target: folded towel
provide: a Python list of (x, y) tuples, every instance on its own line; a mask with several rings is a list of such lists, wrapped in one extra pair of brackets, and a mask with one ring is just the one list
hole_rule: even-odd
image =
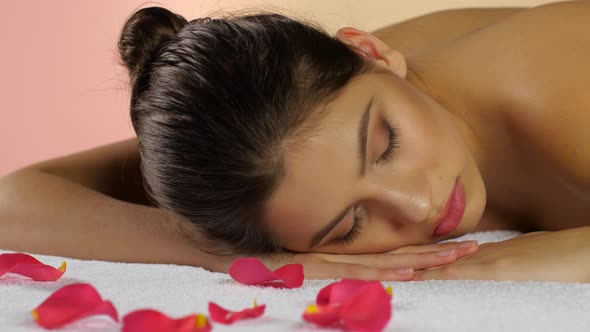
[[(198, 312), (207, 314), (207, 301), (213, 301), (233, 311), (251, 306), (254, 299), (260, 304), (268, 304), (264, 316), (255, 320), (241, 321), (229, 326), (213, 323), (213, 331), (302, 331), (321, 330), (302, 320), (301, 316), (307, 305), (313, 303), (318, 290), (334, 280), (306, 280), (300, 289), (261, 288), (236, 284), (227, 274), (210, 272), (195, 267), (153, 264), (136, 264), (81, 260), (33, 254), (42, 262), (58, 267), (64, 259), (68, 262), (67, 273), (57, 282), (37, 282), (11, 274), (0, 277), (0, 331), (42, 331), (31, 319), (30, 311), (54, 291), (70, 283), (87, 282), (95, 286), (103, 297), (113, 302), (121, 316), (133, 310), (148, 307), (160, 310), (175, 318)], [(393, 316), (385, 330), (402, 332), (425, 331), (520, 331), (590, 331), (590, 284), (543, 282), (501, 282), (457, 280), (459, 281), (383, 282), (393, 286)], [(120, 331), (120, 325), (99, 316), (74, 323), (61, 330), (68, 331)], [(496, 231), (467, 234), (459, 240), (476, 239), (481, 243), (499, 241), (518, 235), (517, 232)]]

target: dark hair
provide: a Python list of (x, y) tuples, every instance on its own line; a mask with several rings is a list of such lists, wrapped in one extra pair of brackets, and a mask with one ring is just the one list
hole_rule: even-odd
[(131, 94), (130, 113), (134, 129), (139, 139), (142, 173), (147, 193), (156, 204), (187, 219), (212, 242), (207, 249), (219, 252), (228, 250), (248, 254), (277, 252), (282, 250), (281, 245), (270, 234), (261, 221), (264, 206), (282, 179), (285, 143), (309, 128), (311, 109), (336, 96), (347, 83), (370, 67), (369, 63), (352, 47), (331, 36), (319, 27), (278, 14), (262, 13), (214, 19), (208, 17), (187, 21), (182, 17), (159, 6), (139, 10), (128, 18), (122, 30), (118, 45), (121, 58), (131, 77)]

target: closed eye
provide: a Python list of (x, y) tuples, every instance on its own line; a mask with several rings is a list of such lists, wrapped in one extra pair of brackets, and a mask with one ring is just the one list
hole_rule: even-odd
[(347, 244), (350, 244), (359, 236), (362, 225), (365, 220), (364, 219), (360, 214), (359, 211), (359, 207), (358, 205), (354, 207), (353, 212), (353, 223), (351, 228), (349, 232), (339, 239), (338, 240), (339, 242), (343, 242)]
[(387, 120), (385, 126), (387, 131), (388, 137), (388, 144), (386, 149), (382, 155), (378, 159), (375, 163), (381, 163), (391, 161), (395, 154), (395, 150), (399, 147), (398, 135), (399, 137), (398, 129), (394, 126)]
[[(386, 127), (388, 138), (388, 144), (385, 150), (382, 155), (378, 158), (377, 163), (381, 163), (390, 161), (395, 155), (395, 151), (398, 147), (398, 129), (389, 122), (387, 120), (385, 126)], [(358, 205), (353, 208), (353, 224), (349, 232), (339, 239), (340, 242), (344, 242), (350, 244), (357, 238), (360, 233), (360, 230), (363, 224), (364, 220), (359, 213), (359, 207)]]

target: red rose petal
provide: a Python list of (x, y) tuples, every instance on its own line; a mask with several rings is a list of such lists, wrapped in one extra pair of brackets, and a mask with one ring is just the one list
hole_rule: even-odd
[(349, 297), (355, 296), (358, 291), (364, 287), (369, 283), (379, 282), (375, 281), (371, 281), (351, 279), (344, 279), (340, 281), (332, 283), (321, 289), (318, 294), (316, 298), (316, 303), (319, 305), (325, 305), (330, 304), (341, 303), (345, 300), (351, 298)]
[(30, 278), (37, 281), (54, 281), (60, 278), (65, 272), (66, 268), (66, 264), (64, 261), (58, 269), (51, 266), (43, 264), (35, 258), (27, 254), (21, 253), (5, 253), (0, 255), (0, 276), (9, 273), (19, 274)]
[(256, 318), (262, 316), (265, 310), (266, 305), (257, 306), (255, 302), (253, 308), (247, 308), (237, 312), (228, 310), (212, 302), (209, 302), (209, 313), (210, 317), (213, 321), (218, 322), (224, 324), (232, 324), (238, 320), (252, 318)]
[(319, 325), (325, 327), (334, 325), (340, 321), (340, 306), (336, 305), (331, 306), (329, 305), (324, 306), (316, 305), (309, 305), (303, 315), (303, 319), (309, 322), (311, 322)]
[(316, 300), (317, 305), (309, 306), (303, 316), (304, 320), (315, 323), (322, 326), (341, 324), (345, 329), (356, 331), (377, 331), (383, 329), (391, 317), (391, 301), (390, 288), (385, 289), (379, 281), (371, 281), (346, 279), (341, 281), (333, 283), (321, 289), (318, 293)]
[(111, 302), (103, 300), (94, 287), (89, 284), (83, 283), (77, 283), (63, 287), (52, 294), (36, 308), (32, 312), (33, 317), (38, 324), (46, 328), (56, 328), (91, 315), (107, 315), (118, 322), (118, 314)]
[(380, 283), (373, 283), (367, 285), (361, 289), (355, 297), (343, 303), (340, 313), (340, 316), (344, 327), (353, 331), (380, 331), (386, 326), (391, 317), (391, 299), (384, 288)]
[(173, 319), (166, 315), (156, 310), (150, 309), (140, 309), (132, 312), (123, 317), (123, 323), (122, 332), (204, 332), (208, 332), (211, 330), (211, 326), (208, 320), (202, 314), (190, 315), (177, 319)]
[(282, 280), (288, 288), (298, 288), (302, 286), (304, 279), (304, 275), (303, 268), (302, 264), (287, 264), (273, 271), (277, 278)]
[(252, 257), (246, 258), (239, 258), (234, 261), (230, 267), (228, 272), (233, 279), (241, 284), (252, 285), (268, 286), (280, 288), (297, 288), (302, 286), (304, 277), (302, 264), (288, 264), (274, 271), (267, 268), (258, 258)]

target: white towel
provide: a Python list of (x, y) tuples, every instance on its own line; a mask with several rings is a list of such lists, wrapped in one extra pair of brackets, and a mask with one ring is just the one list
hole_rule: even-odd
[[(208, 301), (213, 301), (231, 311), (251, 307), (254, 300), (267, 306), (264, 316), (255, 320), (241, 321), (229, 326), (213, 323), (213, 331), (326, 331), (303, 321), (301, 316), (307, 305), (313, 303), (319, 290), (333, 280), (306, 280), (300, 289), (261, 288), (236, 284), (227, 274), (209, 272), (200, 268), (171, 265), (118, 263), (80, 260), (32, 254), (44, 263), (57, 267), (65, 259), (68, 265), (66, 274), (57, 282), (37, 282), (10, 274), (0, 277), (0, 331), (43, 331), (31, 318), (30, 311), (56, 290), (70, 283), (87, 282), (95, 286), (104, 299), (111, 300), (122, 316), (133, 310), (147, 307), (157, 309), (175, 318), (198, 312), (206, 314)], [(590, 331), (590, 284), (543, 282), (438, 281), (384, 283), (393, 285), (393, 316), (385, 330), (398, 332), (441, 331), (519, 331)], [(65, 326), (62, 331), (119, 331), (121, 326), (105, 317), (94, 317)], [(468, 234), (460, 239), (477, 239), (480, 243), (498, 241), (518, 235), (514, 232), (499, 231)]]

